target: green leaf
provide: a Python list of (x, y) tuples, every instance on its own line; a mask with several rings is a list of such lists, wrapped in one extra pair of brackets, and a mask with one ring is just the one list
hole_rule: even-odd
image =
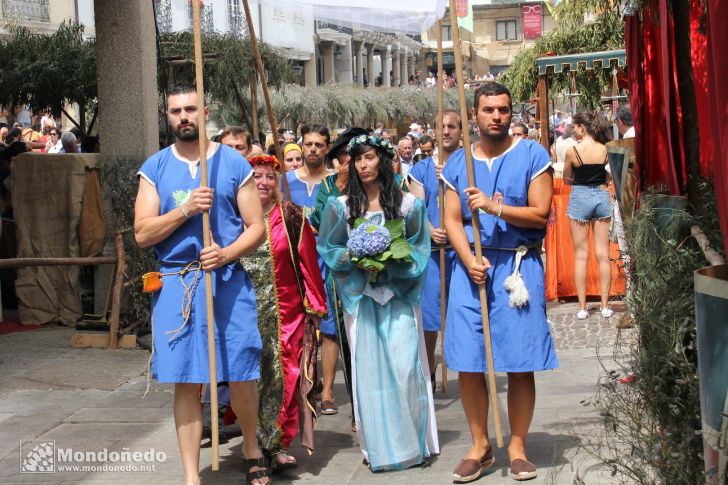
[(363, 269), (370, 271), (369, 270), (381, 271), (385, 268), (384, 264), (374, 259), (370, 258), (363, 258), (357, 265)]
[(391, 220), (386, 222), (384, 226), (389, 232), (392, 240), (398, 239), (404, 236), (403, 224), (404, 226), (403, 220), (399, 219), (395, 220)]
[(363, 224), (368, 222), (369, 221), (365, 218), (357, 218), (354, 222), (354, 228), (356, 228)]
[(387, 261), (388, 259), (392, 258), (393, 254), (391, 250), (387, 250), (377, 256), (377, 260), (383, 262)]
[(412, 251), (410, 245), (405, 240), (401, 239), (396, 239), (392, 241), (389, 249), (392, 253), (394, 259), (403, 259), (409, 256)]

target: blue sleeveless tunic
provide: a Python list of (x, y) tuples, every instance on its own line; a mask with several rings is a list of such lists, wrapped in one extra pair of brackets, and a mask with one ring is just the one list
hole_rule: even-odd
[[(208, 354), (206, 295), (203, 271), (193, 272), (182, 275), (163, 276), (163, 289), (152, 295), (152, 317), (154, 344), (152, 366), (153, 376), (161, 382), (188, 383), (210, 383)], [(236, 262), (212, 271), (217, 359), (217, 382), (258, 380), (261, 340), (258, 329), (255, 296), (248, 273)], [(236, 199), (238, 190), (252, 175), (252, 168), (244, 158), (231, 148), (221, 145), (208, 160), (208, 184), (216, 191), (210, 214), (210, 222), (213, 238), (222, 248), (234, 242), (244, 230)], [(137, 174), (155, 186), (160, 200), (160, 215), (176, 209), (200, 183), (199, 162), (192, 164), (179, 158), (173, 146), (162, 150), (146, 160)], [(203, 247), (202, 214), (197, 214), (184, 223), (166, 239), (154, 246), (154, 254), (162, 273), (178, 272), (188, 263), (198, 260), (200, 251)], [(191, 297), (190, 313), (186, 325), (183, 317), (184, 301)], [(193, 290), (186, 290), (182, 282)]]
[[(486, 289), (491, 330), (495, 372), (527, 372), (558, 368), (558, 362), (546, 316), (544, 270), (539, 248), (547, 230), (516, 227), (495, 216), (479, 212), (480, 236), (484, 255), (492, 266), (487, 270)], [(448, 368), (463, 372), (486, 372), (486, 366), (481, 309), (478, 286), (472, 283), (465, 264), (457, 257), (451, 278), (444, 349)], [(503, 204), (510, 206), (527, 206), (529, 184), (551, 166), (549, 155), (542, 146), (530, 140), (519, 140), (500, 156), (492, 158), (492, 166), (488, 167), (488, 161), (473, 156), (475, 186), (490, 198), (496, 193), (503, 194)], [(469, 242), (473, 243), (472, 215), (464, 191), (468, 186), (464, 148), (449, 157), (443, 173), (448, 189), (456, 191), (459, 195), (464, 226)], [(520, 270), (529, 294), (529, 301), (524, 307), (514, 308), (509, 306), (509, 294), (503, 286), (504, 280), (514, 272), (515, 251), (488, 248), (516, 248), (521, 245), (533, 246), (522, 259)]]
[[(440, 260), (439, 246), (433, 243), (424, 286), (421, 305), (422, 309), (424, 331), (437, 332), (441, 327), (441, 315)], [(409, 173), (410, 183), (417, 183), (423, 187), (425, 194), (425, 200), (429, 222), (436, 228), (440, 228), (439, 191), (439, 180), (436, 175), (434, 158), (430, 157), (416, 163)], [(451, 272), (456, 256), (455, 251), (448, 247), (445, 251), (445, 281), (446, 300), (449, 289)]]

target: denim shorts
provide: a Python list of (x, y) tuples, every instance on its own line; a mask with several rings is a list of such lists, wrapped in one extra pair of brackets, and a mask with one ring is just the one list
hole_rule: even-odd
[(604, 189), (599, 186), (592, 186), (577, 185), (572, 186), (567, 213), (570, 219), (585, 222), (600, 219), (606, 219), (611, 217), (612, 213), (610, 194), (608, 189)]

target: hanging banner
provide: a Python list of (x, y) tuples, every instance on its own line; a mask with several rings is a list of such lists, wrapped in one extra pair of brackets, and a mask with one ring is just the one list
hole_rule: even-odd
[(473, 27), (473, 19), (472, 2), (468, 0), (456, 0), (456, 11), (458, 22), (458, 27), (467, 30), (472, 33), (474, 32)]
[(533, 5), (522, 5), (523, 24), (524, 40), (537, 39), (541, 37), (542, 33), (542, 4), (537, 4)]

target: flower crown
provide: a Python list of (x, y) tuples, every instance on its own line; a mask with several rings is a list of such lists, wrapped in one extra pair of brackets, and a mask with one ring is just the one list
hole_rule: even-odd
[(354, 146), (363, 144), (382, 149), (391, 157), (394, 157), (394, 148), (392, 144), (379, 135), (369, 136), (365, 135), (361, 135), (351, 139), (348, 144), (347, 152), (351, 152)]
[(268, 165), (272, 167), (276, 171), (280, 171), (281, 167), (280, 163), (276, 157), (274, 156), (263, 154), (248, 157), (248, 161), (253, 168), (259, 165)]

